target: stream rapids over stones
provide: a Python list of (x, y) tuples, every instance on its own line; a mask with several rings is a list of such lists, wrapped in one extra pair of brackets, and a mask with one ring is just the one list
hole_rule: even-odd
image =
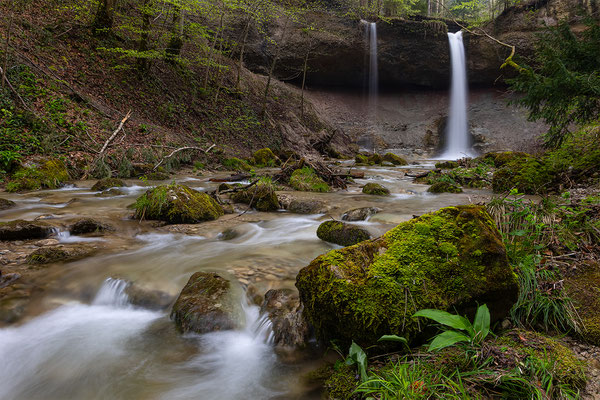
[[(360, 218), (345, 223), (356, 225), (376, 239), (405, 220), (446, 207), (482, 201), (491, 194), (484, 190), (466, 189), (464, 194), (428, 194), (426, 185), (415, 184), (407, 174), (434, 168), (432, 162), (395, 167), (357, 167), (366, 175), (344, 190), (325, 193), (277, 191), (280, 197), (291, 196), (297, 201), (318, 201), (320, 214), (297, 214), (283, 209), (271, 212), (246, 211), (248, 205), (240, 204), (235, 213), (197, 224), (165, 225), (159, 222), (130, 219), (133, 210), (126, 208), (149, 189), (169, 182), (127, 181), (121, 196), (99, 197), (89, 181), (76, 182), (74, 187), (2, 196), (16, 204), (0, 213), (0, 222), (19, 220), (44, 222), (51, 230), (47, 238), (34, 237), (1, 242), (2, 273), (16, 273), (6, 287), (0, 287), (0, 399), (9, 399), (171, 399), (320, 399), (319, 392), (302, 378), (328, 359), (309, 342), (307, 347), (299, 345), (311, 332), (306, 326), (293, 330), (295, 321), (304, 321), (295, 286), (297, 273), (317, 257), (342, 247), (317, 238), (318, 225), (332, 218), (339, 221), (350, 211), (367, 210)], [(170, 317), (174, 302), (192, 275), (198, 272), (214, 274), (229, 282), (231, 324), (208, 332), (180, 332)], [(91, 249), (85, 258), (29, 265), (25, 261), (35, 250), (59, 246)], [(175, 181), (201, 193), (215, 190), (220, 183), (209, 182), (209, 178), (181, 175)], [(389, 197), (362, 194), (362, 187), (368, 183), (382, 184), (391, 191)], [(93, 218), (96, 225), (110, 228), (68, 232), (83, 218)], [(271, 292), (265, 304), (263, 296), (272, 289), (284, 292)], [(288, 298), (297, 303), (285, 304)]]

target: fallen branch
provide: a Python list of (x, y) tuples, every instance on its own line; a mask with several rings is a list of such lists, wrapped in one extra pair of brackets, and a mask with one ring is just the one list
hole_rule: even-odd
[(217, 194), (218, 192), (219, 196), (221, 194), (231, 193), (246, 190), (252, 187), (258, 183), (259, 181), (258, 179), (254, 181), (247, 185), (242, 187), (238, 187), (222, 191), (218, 191), (218, 189), (213, 193)]
[(131, 110), (129, 110), (129, 111), (126, 115), (121, 121), (118, 127), (106, 141), (101, 149), (97, 158), (101, 158), (103, 157), (106, 150), (110, 144), (122, 129), (123, 129), (124, 125), (130, 117), (131, 115)]
[(195, 150), (202, 151), (206, 154), (216, 146), (216, 144), (212, 144), (207, 150), (198, 147), (190, 146), (182, 147), (172, 151), (169, 155), (165, 157), (153, 167), (153, 170), (155, 170), (166, 161), (166, 160), (171, 158), (176, 154), (182, 151), (187, 150)]

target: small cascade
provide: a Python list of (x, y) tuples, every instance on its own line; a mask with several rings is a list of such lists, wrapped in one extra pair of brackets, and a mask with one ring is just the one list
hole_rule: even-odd
[(128, 295), (124, 292), (129, 283), (123, 280), (111, 278), (107, 278), (93, 300), (92, 305), (99, 306), (110, 306), (122, 308), (129, 305)]
[(470, 147), (470, 137), (468, 128), (467, 111), (467, 101), (468, 93), (466, 69), (466, 60), (463, 40), (462, 31), (454, 33), (448, 33), (451, 61), (451, 71), (452, 69), (449, 113), (447, 127), (445, 151), (438, 157), (441, 159), (457, 159), (472, 155)]

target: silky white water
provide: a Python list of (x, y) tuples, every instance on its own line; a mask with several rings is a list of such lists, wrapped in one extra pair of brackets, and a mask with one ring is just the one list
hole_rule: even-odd
[(368, 35), (369, 39), (369, 86), (368, 85), (369, 93), (369, 101), (371, 107), (375, 107), (378, 94), (378, 58), (377, 35), (377, 26), (375, 22), (369, 23), (368, 27), (369, 31)]
[(472, 155), (470, 147), (470, 140), (468, 128), (467, 107), (467, 101), (468, 93), (466, 67), (466, 59), (463, 41), (462, 31), (454, 33), (448, 33), (451, 62), (451, 83), (449, 113), (447, 125), (446, 140), (445, 148), (442, 153), (438, 158), (443, 159), (457, 159)]

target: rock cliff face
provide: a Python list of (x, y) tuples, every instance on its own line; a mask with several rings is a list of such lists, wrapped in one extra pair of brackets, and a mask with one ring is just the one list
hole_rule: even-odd
[[(366, 77), (368, 54), (366, 31), (367, 25), (358, 20), (351, 20), (324, 13), (314, 13), (309, 17), (320, 30), (309, 35), (281, 19), (264, 28), (264, 32), (281, 44), (274, 74), (283, 81), (301, 80), (304, 58), (309, 53), (307, 84), (316, 85), (363, 87)], [(449, 48), (446, 32), (460, 31), (460, 25), (450, 20), (437, 20), (422, 17), (411, 19), (395, 19), (377, 22), (379, 59), (379, 77), (381, 87), (413, 86), (431, 88), (447, 88), (449, 77)], [(581, 5), (590, 11), (594, 10), (596, 0), (563, 0), (537, 0), (507, 9), (494, 21), (484, 26), (484, 30), (501, 41), (516, 46), (517, 55), (528, 57), (532, 51), (536, 31), (547, 25), (556, 25), (559, 20), (567, 18), (577, 24), (576, 12)], [(484, 36), (465, 33), (464, 39), (467, 55), (469, 81), (471, 85), (492, 86), (505, 74), (513, 74), (511, 70), (501, 71), (500, 67), (511, 50)], [(274, 45), (269, 43), (256, 31), (251, 35), (245, 58), (246, 66), (256, 72), (266, 73), (277, 51)]]

